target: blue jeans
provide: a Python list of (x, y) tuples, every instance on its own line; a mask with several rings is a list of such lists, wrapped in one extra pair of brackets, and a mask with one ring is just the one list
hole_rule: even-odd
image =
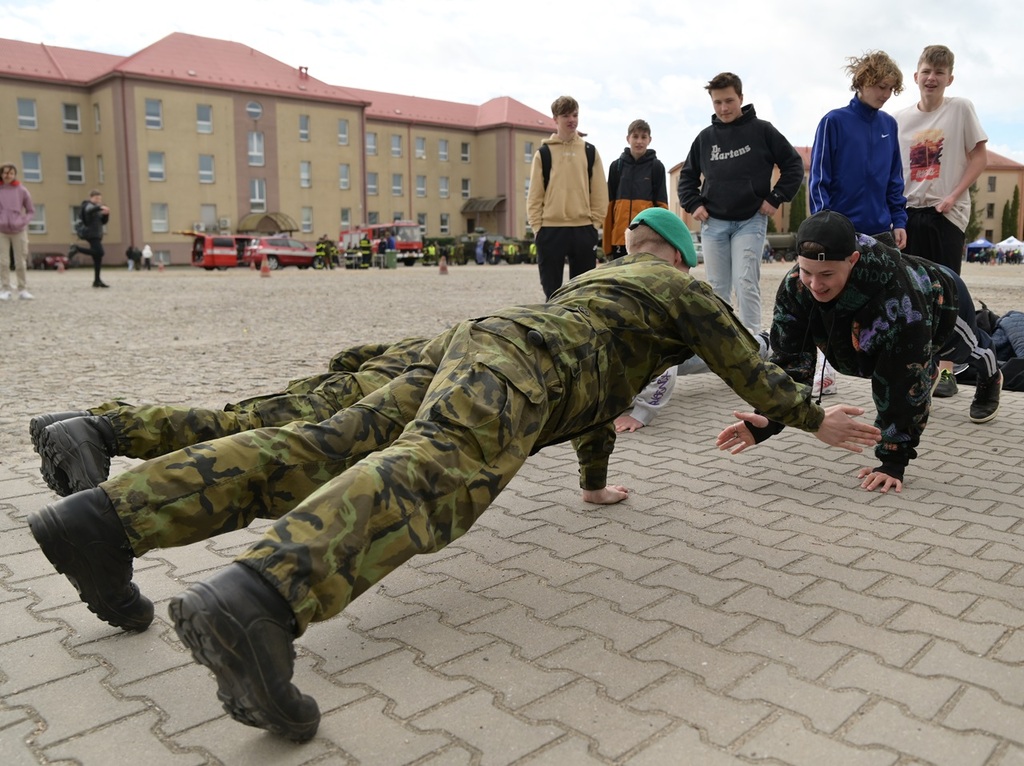
[[(701, 224), (701, 239), (707, 280), (717, 295), (735, 307), (740, 322), (754, 335), (761, 330), (761, 305), (759, 284), (761, 259), (767, 228), (767, 216), (757, 213), (749, 219), (742, 221), (729, 221), (711, 218)], [(735, 291), (736, 302), (732, 303), (731, 297)]]

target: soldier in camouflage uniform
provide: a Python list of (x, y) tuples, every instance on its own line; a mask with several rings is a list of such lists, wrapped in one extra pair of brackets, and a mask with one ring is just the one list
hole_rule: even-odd
[(678, 217), (660, 207), (643, 211), (632, 223), (629, 254), (609, 267), (586, 272), (555, 292), (549, 304), (506, 309), (486, 318), (465, 321), (425, 345), (421, 360), (378, 390), (325, 422), (260, 429), (193, 446), (145, 463), (94, 489), (71, 496), (28, 517), (30, 529), (51, 563), (75, 584), (88, 607), (108, 623), (131, 631), (147, 628), (153, 607), (132, 582), (132, 559), (154, 549), (182, 545), (246, 527), (255, 517), (277, 519), (255, 544), (226, 569), (172, 599), (169, 610), (177, 633), (199, 662), (213, 670), (225, 708), (237, 720), (301, 741), (313, 737), (319, 722), (318, 704), (291, 684), (295, 639), (311, 622), (328, 619), (413, 555), (437, 551), (466, 532), (534, 452), (546, 445), (572, 440), (578, 454), (584, 501), (615, 503), (629, 495), (625, 487), (607, 484), (607, 465), (615, 440), (613, 421), (654, 374), (698, 354), (734, 391), (778, 421), (815, 433), (824, 442), (856, 451), (878, 441), (877, 429), (851, 418), (862, 410), (837, 404), (826, 411), (810, 401), (809, 390), (759, 358), (757, 344), (710, 287), (684, 273), (697, 262), (689, 234)]
[(122, 401), (111, 401), (88, 410), (43, 414), (31, 419), (29, 428), (34, 448), (41, 457), (41, 472), (49, 487), (61, 496), (95, 487), (108, 477), (111, 456), (118, 455), (147, 460), (195, 444), (262, 427), (279, 426), (296, 421), (321, 422), (390, 381), (418, 359), (427, 339), (409, 338), (393, 344), (364, 344), (347, 348), (332, 358), (327, 372), (290, 382), (283, 392), (246, 399), (219, 410), (165, 405), (130, 405)]

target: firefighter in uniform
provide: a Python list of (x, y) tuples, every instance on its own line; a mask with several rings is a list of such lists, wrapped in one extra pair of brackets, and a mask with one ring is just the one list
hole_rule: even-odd
[(373, 247), (372, 242), (365, 233), (360, 239), (359, 244), (359, 248), (361, 255), (361, 268), (368, 268), (372, 265)]
[(127, 630), (143, 630), (152, 622), (153, 605), (132, 582), (132, 560), (150, 550), (186, 544), (245, 527), (257, 517), (277, 520), (233, 564), (171, 599), (169, 609), (176, 632), (196, 659), (213, 671), (224, 707), (237, 720), (301, 742), (314, 736), (319, 722), (319, 706), (292, 683), (294, 641), (312, 622), (328, 619), (413, 555), (437, 551), (466, 532), (533, 453), (546, 445), (572, 440), (579, 462), (584, 501), (615, 504), (629, 495), (625, 487), (607, 484), (607, 464), (615, 442), (614, 420), (654, 375), (697, 354), (742, 397), (774, 420), (815, 433), (820, 440), (855, 451), (878, 442), (878, 430), (851, 417), (863, 410), (838, 404), (825, 410), (812, 402), (808, 389), (760, 358), (758, 345), (709, 286), (684, 273), (697, 262), (690, 235), (676, 215), (653, 207), (633, 220), (631, 253), (608, 266), (584, 273), (555, 292), (548, 304), (505, 309), (485, 318), (464, 321), (424, 345), (422, 359), (386, 385), (325, 422), (256, 430), (197, 445), (145, 463), (91, 490), (77, 493), (29, 516), (29, 527), (50, 562), (76, 584), (83, 602), (104, 621)]

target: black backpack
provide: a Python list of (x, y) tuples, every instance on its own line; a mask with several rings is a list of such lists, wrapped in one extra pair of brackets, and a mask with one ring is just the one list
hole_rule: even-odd
[[(543, 180), (545, 190), (547, 189), (550, 176), (552, 160), (550, 148), (548, 144), (542, 144), (539, 149), (541, 159)], [(588, 167), (588, 181), (592, 182), (592, 174), (596, 156), (596, 150), (594, 146), (588, 142), (585, 142), (585, 152), (587, 157)]]
[(75, 234), (80, 239), (85, 239), (89, 228), (84, 216), (87, 202), (83, 202), (80, 208), (79, 214), (74, 223)]

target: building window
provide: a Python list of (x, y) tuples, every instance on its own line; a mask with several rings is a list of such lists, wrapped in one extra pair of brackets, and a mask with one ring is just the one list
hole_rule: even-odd
[(417, 213), (417, 223), (421, 229), (425, 229), (427, 222), (427, 213)]
[(374, 132), (368, 132), (366, 135), (366, 154), (373, 156), (377, 155), (377, 134)]
[(38, 129), (38, 125), (36, 103), (35, 99), (27, 99), (17, 98), (18, 120), (18, 128), (23, 129), (34, 130)]
[(377, 225), (379, 222), (379, 213), (375, 211), (369, 211), (367, 215), (367, 223), (370, 225)]
[(996, 192), (996, 176), (988, 176), (987, 181), (987, 187), (989, 192)]
[(397, 134), (391, 134), (391, 157), (402, 157), (402, 136)]
[(444, 176), (439, 178), (439, 195), (441, 199), (445, 199), (449, 198), (449, 178)]
[(426, 159), (426, 137), (415, 137), (415, 158), (420, 159)]
[(528, 198), (530, 190), (531, 183), (529, 178), (526, 178), (524, 185), (524, 197)]
[(163, 125), (162, 116), (162, 101), (155, 99), (145, 99), (145, 125), (147, 129), (162, 129)]
[(105, 167), (104, 162), (103, 155), (97, 155), (96, 159), (97, 175), (97, 179), (98, 183), (103, 184), (105, 181)]
[(527, 141), (524, 145), (524, 161), (531, 164), (534, 153), (533, 146), (533, 141)]
[(341, 163), (339, 166), (339, 189), (344, 190), (348, 190), (350, 187), (350, 165), (347, 163)]
[(351, 208), (341, 208), (340, 213), (340, 225), (342, 229), (348, 229), (351, 225)]
[(378, 195), (378, 174), (375, 172), (367, 172), (367, 194), (372, 195)]
[(425, 175), (416, 175), (416, 197), (427, 197), (427, 181)]
[(39, 152), (22, 152), (21, 173), (22, 180), (26, 182), (41, 182), (43, 177), (42, 173), (41, 156)]
[(267, 203), (266, 200), (266, 180), (261, 179), (251, 179), (249, 184), (250, 194), (250, 208), (251, 212), (265, 212)]
[(986, 218), (993, 219), (995, 215), (995, 203), (988, 203), (986, 206)]
[(313, 220), (313, 208), (310, 206), (305, 206), (301, 208), (301, 220), (300, 224), (302, 233), (312, 233), (314, 229)]
[(92, 104), (93, 111), (94, 123), (94, 132), (98, 134), (101, 129), (101, 112), (99, 104)]
[(338, 145), (349, 145), (349, 123), (348, 119), (338, 119)]
[(69, 156), (66, 156), (66, 163), (67, 179), (68, 183), (79, 184), (83, 184), (85, 181), (83, 161), (81, 156)]
[(402, 196), (404, 192), (403, 189), (403, 175), (399, 173), (392, 174), (392, 196)]
[(151, 229), (152, 233), (165, 233), (169, 232), (169, 207), (167, 203), (151, 203)]
[(163, 152), (148, 152), (148, 177), (150, 181), (162, 181), (166, 180), (165, 165), (165, 156)]
[(308, 142), (310, 139), (310, 117), (306, 114), (299, 114), (299, 140), (303, 142)]
[(215, 181), (214, 155), (204, 154), (199, 154), (199, 183), (213, 184)]
[(248, 132), (248, 162), (249, 166), (264, 166), (265, 162), (264, 145), (264, 136), (262, 132), (254, 131)]
[(206, 104), (197, 104), (196, 111), (196, 125), (197, 133), (204, 134), (209, 134), (213, 133), (213, 110), (212, 105)]
[(299, 175), (300, 177), (300, 188), (310, 188), (312, 185), (312, 166), (310, 161), (300, 161)]
[(35, 212), (31, 220), (28, 225), (28, 232), (31, 234), (46, 234), (46, 225), (45, 204), (34, 204)]
[(449, 234), (449, 223), (450, 217), (448, 213), (440, 213), (440, 232), (443, 236)]
[(461, 142), (461, 149), (460, 156), (462, 162), (470, 162), (470, 144), (467, 142)]
[(80, 109), (77, 104), (68, 104), (66, 103), (62, 105), (63, 111), (63, 128), (65, 132), (72, 132), (76, 133), (81, 132), (81, 120)]
[(465, 178), (461, 180), (461, 197), (465, 200), (470, 198), (471, 194), (470, 179), (465, 179)]
[(439, 161), (448, 161), (449, 155), (449, 143), (447, 139), (439, 139), (438, 144), (438, 157)]

